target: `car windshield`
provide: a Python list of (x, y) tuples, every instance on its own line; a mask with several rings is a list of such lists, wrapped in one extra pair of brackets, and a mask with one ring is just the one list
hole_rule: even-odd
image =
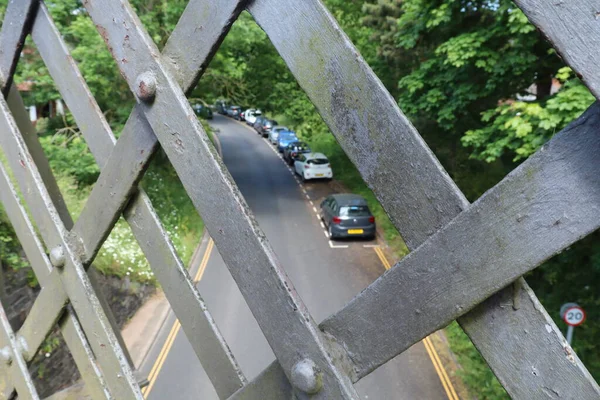
[(345, 206), (340, 208), (340, 216), (354, 217), (358, 217), (371, 216), (370, 209), (366, 206)]
[(313, 158), (315, 159), (310, 159), (306, 162), (309, 164), (320, 165), (324, 165), (329, 163), (329, 160), (325, 158)]
[(296, 138), (295, 134), (287, 132), (280, 132), (279, 134), (279, 138), (282, 140), (292, 140)]
[(306, 143), (302, 142), (293, 142), (290, 144), (290, 148), (295, 149), (304, 149), (308, 148), (308, 145)]

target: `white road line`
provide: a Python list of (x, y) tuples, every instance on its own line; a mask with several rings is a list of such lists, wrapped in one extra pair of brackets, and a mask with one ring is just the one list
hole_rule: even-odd
[(309, 195), (305, 193), (305, 196), (309, 201), (310, 199)]
[(326, 238), (329, 239), (329, 237), (328, 233), (324, 231), (325, 232), (323, 232)]
[(316, 214), (317, 212), (317, 211), (316, 207), (313, 206), (313, 210)]
[(332, 241), (330, 239), (329, 242), (328, 241), (330, 247), (333, 248), (347, 248), (350, 246), (346, 245), (333, 245)]
[(316, 216), (319, 221), (321, 220), (321, 218), (320, 214), (316, 213), (318, 214)]
[(316, 213), (318, 211), (314, 208), (314, 204), (312, 200), (309, 200), (309, 201), (311, 205), (311, 207), (312, 205), (315, 210)]
[(325, 225), (324, 224), (321, 220), (320, 223), (320, 224), (323, 229), (325, 229)]
[(371, 244), (369, 245), (363, 245), (363, 247), (368, 248), (377, 248), (380, 246), (376, 244), (375, 245), (371, 245)]

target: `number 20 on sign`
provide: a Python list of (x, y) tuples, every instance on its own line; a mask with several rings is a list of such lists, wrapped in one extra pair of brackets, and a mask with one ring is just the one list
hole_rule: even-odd
[(571, 307), (566, 310), (563, 316), (564, 321), (570, 326), (578, 326), (582, 324), (586, 319), (586, 315), (584, 311), (581, 307), (575, 306), (576, 307)]

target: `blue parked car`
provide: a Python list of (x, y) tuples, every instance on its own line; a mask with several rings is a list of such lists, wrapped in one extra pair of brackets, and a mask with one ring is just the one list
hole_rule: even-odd
[(277, 147), (278, 151), (283, 153), (284, 149), (291, 143), (297, 141), (298, 139), (295, 133), (296, 132), (288, 131), (280, 131), (277, 140)]

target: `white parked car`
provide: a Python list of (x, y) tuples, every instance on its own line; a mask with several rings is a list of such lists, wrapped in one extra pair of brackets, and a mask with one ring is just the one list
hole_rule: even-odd
[(279, 136), (279, 132), (284, 131), (289, 131), (288, 127), (282, 126), (277, 125), (273, 127), (269, 133), (268, 140), (269, 140), (271, 144), (276, 145)]
[(334, 176), (329, 161), (325, 155), (321, 153), (306, 153), (298, 155), (294, 163), (295, 172), (301, 176), (303, 181), (314, 179), (330, 179)]
[(245, 120), (248, 125), (252, 125), (256, 122), (256, 118), (261, 115), (262, 115), (262, 111), (255, 109), (247, 109), (244, 114)]

